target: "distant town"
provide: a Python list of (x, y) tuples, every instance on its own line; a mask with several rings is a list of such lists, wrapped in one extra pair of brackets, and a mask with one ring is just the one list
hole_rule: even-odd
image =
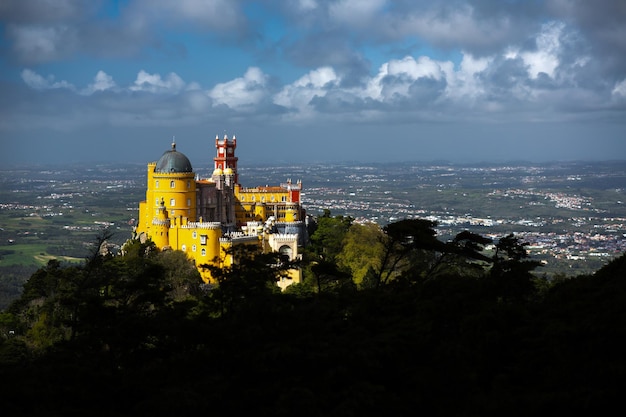
[[(517, 163), (510, 164), (455, 165), (445, 163), (359, 164), (355, 163), (266, 166), (239, 166), (242, 178), (270, 184), (292, 177), (302, 180), (302, 202), (309, 216), (317, 216), (329, 209), (332, 216), (351, 216), (358, 222), (375, 222), (381, 225), (405, 218), (424, 218), (437, 221), (440, 238), (444, 240), (466, 229), (495, 239), (512, 232), (527, 242), (531, 255), (545, 263), (544, 273), (585, 273), (596, 269), (626, 250), (626, 161), (611, 162), (577, 162), (542, 164)], [(36, 267), (55, 257), (68, 260), (81, 259), (96, 233), (106, 227), (115, 232), (113, 244), (119, 245), (129, 238), (137, 218), (138, 202), (145, 198), (145, 168), (140, 165), (100, 165), (96, 166), (34, 167), (0, 171), (0, 268), (21, 264)], [(212, 167), (206, 166), (207, 175)]]
[[(353, 164), (308, 166), (300, 168), (292, 166), (284, 171), (298, 173), (305, 179), (303, 198), (309, 214), (318, 214), (327, 209), (334, 215), (354, 216), (356, 222), (375, 222), (382, 225), (404, 218), (424, 218), (437, 221), (441, 238), (451, 237), (465, 229), (495, 239), (512, 232), (526, 241), (531, 255), (543, 261), (546, 267), (539, 271), (551, 273), (559, 272), (568, 274), (595, 270), (612, 258), (626, 252), (626, 162), (587, 163), (583, 162), (563, 163), (537, 164), (520, 163), (495, 165), (489, 164), (468, 166), (445, 164), (379, 164), (375, 165)], [(273, 168), (251, 168), (258, 177), (263, 171), (276, 172)]]

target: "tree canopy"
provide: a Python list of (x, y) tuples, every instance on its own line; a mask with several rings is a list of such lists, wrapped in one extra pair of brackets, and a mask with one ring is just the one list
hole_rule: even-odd
[[(0, 377), (6, 415), (102, 415), (115, 416), (208, 413), (216, 415), (254, 414), (262, 416), (407, 415), (419, 412), (431, 415), (464, 415), (604, 413), (621, 404), (626, 312), (626, 254), (591, 275), (565, 278), (537, 287), (536, 263), (529, 256), (524, 243), (511, 234), (493, 240), (462, 231), (446, 243), (437, 239), (435, 222), (409, 219), (380, 228), (329, 215), (306, 261), (312, 283), (295, 285), (293, 290), (281, 293), (274, 284), (286, 266), (275, 254), (238, 253), (239, 264), (214, 270), (218, 285), (203, 285), (196, 269), (181, 251), (158, 251), (151, 243), (132, 242), (124, 247), (124, 255), (91, 252), (83, 265), (63, 265), (53, 260), (32, 275), (18, 300), (0, 314)], [(320, 242), (332, 242), (327, 251)]]

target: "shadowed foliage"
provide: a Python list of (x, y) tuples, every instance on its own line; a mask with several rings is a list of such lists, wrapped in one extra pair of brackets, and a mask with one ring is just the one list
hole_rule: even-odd
[(212, 270), (219, 283), (212, 287), (202, 285), (182, 253), (154, 251), (154, 245), (135, 242), (125, 247), (125, 256), (92, 254), (83, 266), (64, 266), (54, 261), (34, 273), (26, 284), (21, 298), (0, 315), (0, 382), (6, 415), (103, 415), (110, 416), (210, 414), (220, 416), (242, 415), (277, 416), (426, 415), (446, 416), (603, 414), (621, 403), (624, 368), (626, 304), (626, 254), (591, 275), (568, 277), (546, 284), (539, 295), (533, 288), (530, 276), (535, 263), (525, 253), (524, 244), (511, 235), (497, 240), (493, 253), (483, 250), (490, 240), (463, 232), (449, 242), (437, 242), (432, 221), (393, 224), (380, 232), (385, 246), (378, 269), (365, 273), (377, 285), (358, 285), (327, 256), (308, 265), (318, 282), (281, 293), (274, 284), (283, 266), (275, 256), (240, 252), (237, 266)]

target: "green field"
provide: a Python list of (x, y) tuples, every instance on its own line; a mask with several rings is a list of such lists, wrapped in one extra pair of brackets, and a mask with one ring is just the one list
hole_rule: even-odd
[(6, 301), (15, 297), (19, 292), (23, 283), (36, 269), (45, 265), (51, 258), (64, 262), (82, 262), (89, 253), (96, 238), (105, 228), (113, 233), (110, 244), (119, 246), (131, 237), (132, 229), (131, 221), (137, 214), (138, 203), (145, 195), (145, 186), (141, 183), (142, 171), (134, 167), (77, 167), (69, 169), (32, 168), (16, 171), (0, 171), (0, 308), (6, 307)]

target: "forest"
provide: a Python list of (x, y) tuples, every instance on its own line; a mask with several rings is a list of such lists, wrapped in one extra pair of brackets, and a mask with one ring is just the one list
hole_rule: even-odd
[[(111, 234), (99, 234), (82, 264), (66, 264), (54, 259), (31, 275), (18, 299), (0, 314), (0, 376), (4, 415), (71, 415), (113, 416), (210, 414), (214, 416), (238, 416), (253, 413), (259, 416), (400, 416), (411, 415), (450, 416), (602, 414), (620, 405), (626, 367), (626, 255), (616, 258), (593, 274), (542, 276), (541, 263), (529, 257), (525, 243), (511, 233), (494, 240), (464, 230), (446, 242), (437, 239), (436, 222), (422, 219), (402, 220), (383, 226), (355, 223), (351, 217), (333, 216), (326, 210), (310, 232), (310, 243), (295, 265), (275, 255), (236, 251), (237, 264), (212, 271), (217, 284), (203, 284), (195, 266), (179, 251), (157, 251), (151, 242), (128, 241), (118, 254), (100, 250)], [(304, 279), (282, 293), (276, 285), (287, 268), (302, 267)]]

